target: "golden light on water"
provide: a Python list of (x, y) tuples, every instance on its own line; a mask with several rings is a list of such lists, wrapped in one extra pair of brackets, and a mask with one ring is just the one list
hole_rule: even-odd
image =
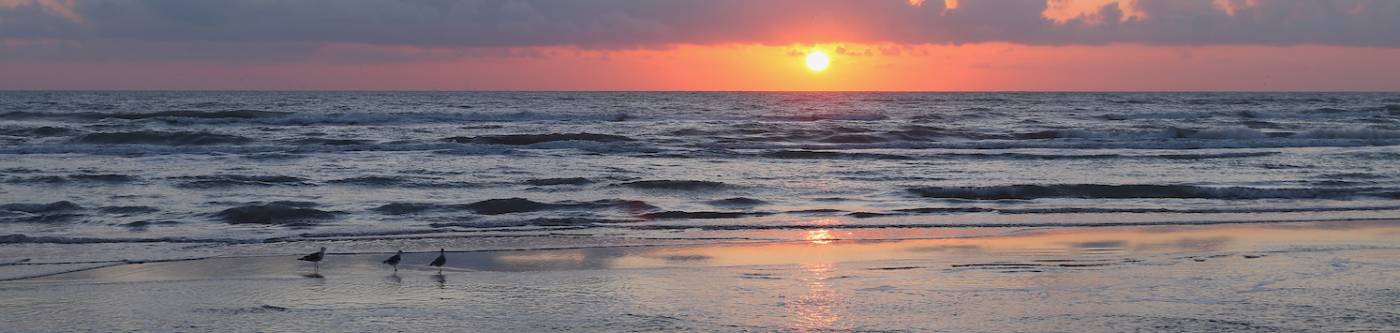
[(823, 230), (812, 230), (807, 233), (804, 239), (814, 244), (828, 244), (832, 242), (836, 237), (831, 234), (829, 230), (821, 229)]
[(785, 304), (789, 311), (793, 331), (800, 332), (824, 332), (831, 331), (843, 317), (843, 306), (847, 303), (846, 296), (838, 289), (832, 286), (830, 281), (836, 270), (835, 265), (829, 262), (813, 262), (801, 264), (799, 273), (796, 279), (805, 285), (806, 291)]

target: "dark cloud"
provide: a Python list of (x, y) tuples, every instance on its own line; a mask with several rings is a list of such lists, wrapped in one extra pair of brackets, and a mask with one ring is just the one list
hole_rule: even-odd
[(906, 1), (840, 0), (595, 0), (249, 0), (0, 0), (0, 40), (38, 40), (224, 43), (345, 43), (423, 47), (519, 47), (565, 45), (589, 48), (626, 48), (676, 44), (752, 43), (775, 44), (837, 42), (942, 43), (1006, 42), (1037, 45), (1128, 43), (1182, 45), (1233, 44), (1287, 45), (1302, 44), (1384, 47), (1400, 47), (1400, 0), (1138, 0), (1127, 3), (1133, 14), (1114, 4), (1089, 9), (1086, 15), (1057, 22), (1042, 15), (1048, 5), (1042, 0), (958, 1), (957, 9), (945, 10), (943, 1), (929, 0), (916, 7)]

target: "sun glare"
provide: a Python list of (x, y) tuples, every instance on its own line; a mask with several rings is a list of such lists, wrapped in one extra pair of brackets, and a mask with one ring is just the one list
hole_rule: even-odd
[(820, 72), (826, 70), (831, 62), (829, 58), (823, 51), (811, 51), (806, 57), (806, 65), (808, 69), (814, 72)]

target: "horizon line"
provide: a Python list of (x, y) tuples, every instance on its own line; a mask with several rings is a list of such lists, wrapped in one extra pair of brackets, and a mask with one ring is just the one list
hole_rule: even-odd
[(538, 90), (528, 89), (515, 90), (503, 89), (499, 90), (493, 89), (476, 90), (470, 89), (453, 90), (417, 89), (404, 89), (400, 90), (390, 89), (0, 89), (0, 93), (19, 92), (412, 92), (435, 93), (1400, 93), (1400, 90), (641, 90), (558, 90), (542, 89)]

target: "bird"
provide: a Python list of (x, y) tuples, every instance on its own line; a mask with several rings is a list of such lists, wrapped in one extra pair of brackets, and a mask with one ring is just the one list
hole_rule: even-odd
[(393, 266), (395, 273), (397, 270), (397, 265), (400, 263), (403, 252), (400, 249), (396, 254), (381, 262), (388, 265)]
[(320, 251), (306, 255), (297, 260), (304, 261), (313, 262), (316, 271), (319, 272), (319, 263), (324, 257), (326, 248), (321, 246)]
[(428, 264), (431, 266), (438, 267), (440, 274), (442, 269), (442, 267), (446, 262), (445, 249), (440, 249), (440, 255), (433, 260), (433, 261)]

